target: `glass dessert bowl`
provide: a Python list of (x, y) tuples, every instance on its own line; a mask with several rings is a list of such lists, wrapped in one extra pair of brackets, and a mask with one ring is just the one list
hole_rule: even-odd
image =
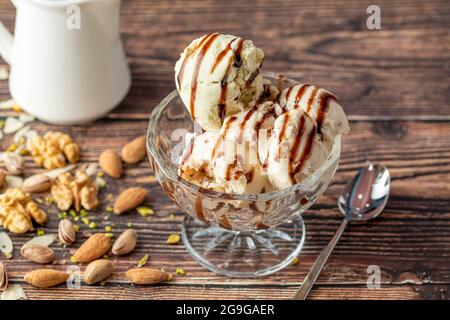
[[(183, 179), (178, 174), (178, 161), (185, 144), (183, 138), (186, 133), (195, 131), (195, 124), (175, 89), (155, 107), (150, 117), (147, 141), (147, 148), (151, 166), (165, 193), (181, 207), (187, 214), (183, 222), (181, 236), (188, 251), (194, 259), (209, 270), (223, 275), (235, 277), (257, 277), (271, 274), (289, 265), (301, 252), (305, 238), (305, 228), (302, 215), (325, 191), (336, 171), (340, 159), (341, 139), (337, 137), (328, 158), (321, 167), (303, 181), (286, 189), (265, 193), (251, 195), (223, 193), (202, 188)], [(265, 78), (275, 82), (277, 77), (273, 74), (265, 74)]]

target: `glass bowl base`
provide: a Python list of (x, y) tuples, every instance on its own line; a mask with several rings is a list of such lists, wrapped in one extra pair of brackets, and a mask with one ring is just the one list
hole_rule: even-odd
[(186, 215), (182, 225), (182, 238), (186, 248), (192, 257), (205, 268), (215, 273), (231, 277), (259, 277), (269, 275), (278, 271), (289, 265), (294, 258), (298, 256), (303, 247), (305, 239), (305, 225), (300, 215), (296, 219), (278, 226), (274, 229), (270, 229), (254, 231), (232, 231), (217, 227), (213, 227)]

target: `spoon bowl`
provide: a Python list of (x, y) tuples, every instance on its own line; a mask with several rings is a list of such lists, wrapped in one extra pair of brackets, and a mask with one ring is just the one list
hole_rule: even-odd
[(377, 217), (383, 210), (388, 200), (390, 189), (390, 175), (388, 170), (385, 166), (381, 165), (368, 164), (367, 166), (362, 168), (353, 179), (349, 181), (342, 193), (338, 199), (338, 207), (348, 221), (357, 220), (369, 220)]

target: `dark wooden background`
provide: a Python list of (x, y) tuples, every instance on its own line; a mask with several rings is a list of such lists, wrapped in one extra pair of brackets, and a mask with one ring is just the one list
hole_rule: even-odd
[[(387, 164), (393, 174), (392, 195), (385, 211), (377, 221), (349, 225), (310, 296), (314, 299), (450, 299), (450, 277), (450, 2), (446, 0), (418, 1), (409, 0), (376, 2), (381, 6), (381, 30), (368, 30), (366, 26), (366, 8), (373, 2), (356, 0), (340, 1), (187, 1), (127, 0), (122, 3), (122, 36), (133, 74), (133, 86), (126, 100), (106, 118), (85, 126), (59, 127), (38, 123), (33, 124), (37, 130), (60, 129), (72, 134), (82, 146), (82, 161), (94, 162), (103, 148), (119, 148), (131, 138), (145, 133), (149, 114), (156, 103), (174, 88), (173, 67), (180, 52), (193, 38), (215, 31), (243, 36), (252, 40), (266, 53), (265, 68), (326, 87), (338, 96), (351, 121), (352, 131), (345, 139), (340, 168), (329, 191), (305, 215), (307, 230), (306, 244), (298, 265), (289, 267), (273, 276), (259, 279), (235, 279), (219, 276), (205, 270), (192, 260), (182, 245), (168, 246), (165, 241), (168, 234), (179, 231), (183, 214), (165, 195), (156, 182), (148, 183), (148, 177), (151, 173), (147, 162), (128, 168), (122, 181), (109, 181), (109, 190), (115, 192), (129, 185), (139, 184), (150, 188), (149, 204), (157, 211), (156, 215), (145, 219), (133, 213), (115, 219), (115, 233), (119, 233), (131, 220), (141, 237), (136, 251), (126, 258), (114, 259), (116, 270), (114, 277), (102, 286), (84, 286), (78, 290), (69, 290), (64, 286), (43, 290), (35, 289), (23, 283), (23, 274), (38, 266), (28, 263), (19, 256), (18, 247), (33, 235), (13, 237), (16, 244), (15, 259), (4, 261), (13, 281), (24, 285), (30, 299), (178, 299), (235, 299), (288, 299), (292, 297), (317, 256), (337, 229), (342, 217), (336, 206), (337, 196), (345, 183), (366, 160)], [(162, 267), (171, 272), (182, 266), (188, 274), (164, 285), (137, 287), (124, 283), (123, 273), (145, 254), (150, 254), (149, 266)], [(367, 289), (368, 265), (379, 265), (382, 271), (381, 289)], [(14, 9), (8, 0), (0, 0), (0, 18), (12, 31), (14, 19)], [(48, 233), (56, 233), (57, 220), (55, 215), (44, 230)], [(7, 82), (1, 81), (0, 99), (9, 98)], [(68, 251), (58, 248), (57, 253), (61, 260), (68, 257)], [(27, 175), (38, 171), (29, 159)], [(8, 139), (1, 142), (3, 148), (8, 145)], [(171, 213), (175, 214), (175, 220), (168, 218)]]

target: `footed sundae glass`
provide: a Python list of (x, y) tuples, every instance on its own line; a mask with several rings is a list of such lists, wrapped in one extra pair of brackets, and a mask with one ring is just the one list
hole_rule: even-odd
[[(280, 270), (290, 264), (301, 252), (305, 239), (305, 226), (301, 214), (310, 207), (326, 189), (335, 173), (340, 159), (341, 139), (337, 138), (327, 161), (313, 174), (299, 183), (283, 190), (253, 195), (222, 193), (202, 188), (185, 180), (178, 175), (178, 160), (185, 145), (184, 136), (187, 132), (194, 132), (195, 124), (175, 89), (158, 104), (150, 116), (147, 141), (147, 149), (151, 166), (164, 191), (187, 214), (183, 221), (181, 233), (186, 249), (195, 260), (206, 268), (216, 273), (232, 277), (256, 277), (268, 275)], [(276, 74), (265, 74), (265, 78), (275, 82)]]

